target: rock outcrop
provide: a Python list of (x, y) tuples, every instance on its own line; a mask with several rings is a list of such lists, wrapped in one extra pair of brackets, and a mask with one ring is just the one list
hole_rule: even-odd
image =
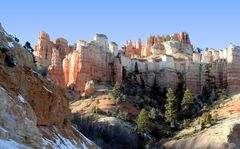
[[(97, 148), (97, 146), (72, 127), (70, 111), (68, 105), (68, 100), (65, 95), (65, 91), (57, 85), (43, 77), (39, 74), (33, 71), (35, 67), (31, 53), (24, 48), (14, 40), (14, 38), (1, 30), (0, 33), (0, 100), (1, 103), (0, 108), (0, 146), (4, 148), (5, 147), (14, 146), (11, 148), (88, 148)], [(16, 65), (9, 66), (6, 59), (10, 54)], [(48, 61), (42, 62), (46, 65)], [(54, 64), (58, 61), (56, 58)], [(10, 42), (12, 46), (8, 46)]]
[(200, 53), (194, 51), (187, 33), (179, 33), (173, 35), (169, 37), (157, 36), (158, 37), (153, 36), (149, 37), (146, 44), (142, 49), (143, 54), (139, 56), (130, 54), (129, 49), (127, 55), (125, 49), (122, 49), (123, 52), (121, 56), (121, 60), (123, 68), (129, 73), (133, 73), (137, 74), (137, 82), (148, 87), (152, 87), (154, 83), (160, 88), (168, 88), (170, 87), (176, 89), (179, 83), (183, 83), (185, 88), (187, 88), (195, 95), (200, 94), (203, 89), (206, 89), (210, 92), (215, 93), (219, 89), (227, 89), (229, 93), (236, 92), (240, 92), (239, 86), (240, 84), (237, 78), (240, 77), (239, 68), (239, 47), (237, 46), (231, 45), (227, 48), (223, 50), (206, 49), (204, 52)]
[[(92, 41), (88, 43), (85, 41), (81, 40), (77, 42), (76, 46), (69, 46), (66, 40), (62, 38), (58, 38), (55, 44), (50, 41), (49, 37), (46, 33), (40, 32), (38, 44), (35, 47), (35, 53), (39, 60), (38, 65), (48, 67), (48, 74), (50, 78), (61, 86), (73, 90), (77, 93), (83, 93), (88, 82), (92, 80), (95, 84), (102, 81), (105, 82), (109, 82), (113, 84), (117, 82), (121, 83), (121, 66), (119, 62), (116, 57), (118, 48), (116, 43), (112, 42), (109, 43), (107, 37), (102, 34), (97, 34)], [(43, 43), (49, 46), (43, 46), (42, 47)], [(49, 54), (47, 59), (47, 55)], [(48, 52), (51, 51), (51, 53)]]
[[(152, 55), (157, 56), (155, 55), (165, 54), (166, 52), (164, 47), (162, 44), (169, 41), (169, 42), (173, 42), (175, 41), (181, 45), (181, 44), (188, 45), (190, 49), (192, 47), (188, 33), (184, 32), (179, 32), (181, 33), (176, 33), (170, 36), (169, 35), (165, 36), (161, 35), (163, 36), (156, 35), (158, 36), (151, 36), (147, 38), (147, 41), (145, 45), (143, 47), (141, 44), (141, 39), (138, 39), (134, 45), (133, 45), (131, 40), (127, 40), (127, 41), (124, 47), (121, 49), (124, 53), (126, 55), (129, 57), (148, 57)], [(167, 47), (166, 49), (168, 49)]]
[(87, 82), (85, 86), (85, 94), (88, 98), (90, 96), (94, 93), (95, 89), (95, 86), (93, 80), (91, 80)]
[(179, 83), (183, 83), (185, 88), (188, 88), (195, 95), (199, 94), (204, 88), (214, 93), (218, 89), (228, 89), (229, 93), (233, 92), (240, 91), (239, 87), (240, 83), (237, 79), (240, 75), (238, 71), (239, 51), (239, 47), (231, 45), (229, 48), (222, 50), (206, 49), (202, 54), (193, 50), (188, 33), (184, 32), (174, 34), (170, 36), (150, 36), (147, 40), (146, 44), (142, 45), (140, 38), (133, 44), (131, 40), (128, 40), (125, 46), (120, 50), (118, 50), (117, 44), (113, 42), (109, 43), (107, 38), (104, 34), (99, 34), (94, 37), (93, 41), (89, 42), (81, 40), (74, 45), (69, 47), (66, 40), (62, 38), (57, 39), (55, 43), (51, 42), (48, 35), (40, 31), (38, 45), (36, 45), (35, 52), (39, 60), (38, 65), (48, 67), (49, 77), (54, 81), (63, 87), (69, 88), (77, 92), (83, 93), (85, 90), (86, 83), (92, 80), (96, 83), (103, 81), (104, 82), (109, 82), (113, 84), (117, 82), (121, 83), (122, 79), (123, 73), (133, 73), (137, 74), (136, 79), (139, 84), (143, 84), (150, 88), (153, 84), (158, 86), (161, 89), (170, 87), (176, 89)]

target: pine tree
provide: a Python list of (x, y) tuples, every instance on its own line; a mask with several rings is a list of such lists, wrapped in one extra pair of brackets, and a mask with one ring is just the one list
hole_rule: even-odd
[(192, 97), (191, 93), (188, 89), (186, 90), (185, 90), (183, 98), (181, 105), (182, 111), (185, 117), (186, 116), (187, 116), (191, 114), (190, 111), (191, 113), (192, 103)]
[(149, 120), (148, 113), (145, 109), (142, 109), (139, 114), (137, 118), (136, 125), (137, 123), (137, 130), (141, 131), (145, 131), (148, 130), (149, 124), (150, 118)]
[(112, 94), (115, 100), (116, 99), (119, 97), (120, 97), (121, 92), (121, 88), (119, 84), (117, 83), (116, 83), (113, 88), (112, 93)]
[(167, 120), (167, 121), (171, 123), (171, 127), (174, 127), (177, 117), (177, 103), (176, 98), (172, 89), (170, 88), (169, 87), (167, 94), (167, 100), (165, 106), (165, 116)]
[(153, 119), (151, 120), (156, 120), (157, 116), (158, 112), (157, 114), (158, 111), (154, 108), (152, 108), (149, 113), (149, 118)]

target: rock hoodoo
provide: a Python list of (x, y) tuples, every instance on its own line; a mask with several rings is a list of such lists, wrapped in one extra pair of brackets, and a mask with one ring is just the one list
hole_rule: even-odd
[(176, 88), (179, 83), (183, 82), (185, 87), (190, 89), (193, 94), (199, 94), (203, 88), (210, 89), (213, 93), (216, 89), (227, 88), (230, 93), (231, 92), (240, 91), (238, 78), (240, 74), (238, 71), (239, 47), (232, 45), (228, 48), (221, 50), (207, 49), (201, 53), (193, 49), (188, 33), (183, 32), (165, 36), (150, 36), (147, 41), (143, 46), (140, 38), (134, 44), (131, 40), (127, 40), (126, 45), (120, 50), (115, 42), (109, 42), (106, 36), (102, 34), (98, 34), (94, 36), (93, 41), (89, 42), (79, 40), (75, 45), (69, 46), (67, 41), (62, 38), (58, 38), (55, 43), (51, 42), (48, 34), (40, 31), (38, 44), (35, 47), (35, 54), (37, 57), (39, 66), (48, 67), (49, 77), (63, 87), (67, 87), (77, 92), (84, 93), (86, 85), (91, 79), (95, 84), (102, 81), (111, 83), (113, 84), (117, 82), (121, 83), (122, 79), (123, 73), (136, 73), (135, 69), (138, 69), (136, 76), (138, 83), (144, 83), (147, 87), (151, 87), (154, 83), (161, 88)]
[(44, 67), (48, 67), (49, 77), (63, 87), (67, 87), (77, 92), (83, 93), (85, 91), (85, 87), (89, 81), (99, 82), (103, 81), (113, 83), (117, 82), (121, 83), (121, 67), (119, 59), (115, 57), (117, 53), (118, 48), (116, 43), (112, 42), (109, 43), (107, 37), (102, 34), (98, 34), (94, 36), (93, 41), (87, 43), (86, 41), (80, 40), (72, 46), (68, 46), (68, 42), (62, 38), (58, 38), (55, 43), (51, 42), (48, 34), (44, 32), (40, 32), (38, 44), (35, 47), (35, 54), (37, 58), (39, 66)]

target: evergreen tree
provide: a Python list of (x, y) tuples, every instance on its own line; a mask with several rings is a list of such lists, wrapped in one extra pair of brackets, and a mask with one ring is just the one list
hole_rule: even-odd
[(169, 87), (167, 94), (167, 100), (165, 106), (165, 116), (167, 120), (167, 121), (171, 123), (171, 127), (174, 127), (175, 125), (175, 124), (177, 117), (177, 103), (176, 98), (172, 89), (170, 88)]
[(184, 116), (188, 116), (192, 114), (190, 113), (192, 108), (192, 97), (191, 93), (188, 89), (186, 90), (185, 91), (181, 105), (181, 108)]
[(153, 119), (151, 120), (156, 120), (157, 118), (158, 111), (154, 108), (152, 108), (149, 113), (149, 118)]
[(137, 130), (140, 131), (144, 131), (148, 130), (149, 126), (149, 122), (150, 120), (148, 116), (148, 112), (144, 109), (142, 109), (139, 114), (137, 118), (136, 125), (137, 123)]
[(119, 97), (120, 97), (121, 89), (119, 84), (117, 83), (116, 83), (113, 88), (112, 93), (112, 94), (115, 100), (116, 99)]

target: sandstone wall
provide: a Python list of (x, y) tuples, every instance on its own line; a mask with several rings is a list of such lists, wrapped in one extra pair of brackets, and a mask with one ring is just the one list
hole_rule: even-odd
[(38, 38), (38, 42), (36, 46), (35, 47), (34, 54), (36, 57), (37, 62), (38, 60), (38, 65), (43, 66), (48, 66), (51, 64), (52, 50), (53, 46), (54, 48), (54, 43), (50, 41), (50, 37), (49, 36), (46, 32), (42, 31), (39, 34)]
[(66, 87), (77, 92), (83, 93), (85, 90), (86, 83), (92, 80), (96, 83), (101, 81), (108, 82), (113, 84), (116, 82), (122, 83), (122, 70), (121, 61), (116, 57), (118, 53), (118, 47), (116, 43), (112, 42), (109, 43), (106, 36), (102, 34), (97, 34), (90, 43), (85, 42), (87, 41), (79, 40), (74, 46), (68, 46), (68, 42), (63, 38), (58, 38), (55, 43), (51, 42), (48, 34), (44, 32), (40, 32), (38, 44), (35, 47), (35, 53), (38, 59), (38, 65), (48, 67), (48, 75), (50, 79), (51, 79), (61, 86)]
[(208, 49), (201, 53), (194, 53), (189, 37), (188, 33), (177, 33), (170, 36), (149, 36), (145, 45), (141, 45), (141, 40), (139, 39), (133, 44), (131, 40), (128, 40), (125, 46), (119, 52), (117, 43), (109, 42), (106, 36), (102, 34), (97, 34), (90, 43), (80, 40), (72, 46), (69, 46), (67, 40), (62, 38), (58, 38), (55, 43), (51, 42), (48, 34), (40, 31), (38, 43), (35, 48), (35, 53), (38, 59), (38, 65), (45, 66), (49, 68), (49, 77), (63, 87), (67, 87), (77, 92), (84, 92), (86, 83), (92, 80), (96, 83), (102, 81), (111, 83), (122, 82), (122, 67), (129, 73), (139, 73), (137, 80), (140, 82), (143, 80), (147, 86), (151, 87), (156, 79), (157, 85), (162, 88), (168, 87), (175, 88), (179, 82), (179, 73), (182, 77), (183, 81), (186, 88), (190, 89), (193, 94), (197, 94), (201, 92), (204, 86), (207, 90), (215, 91), (220, 88), (227, 88), (229, 92), (233, 92), (240, 91), (240, 70), (239, 62), (240, 60), (239, 47), (232, 45), (228, 48), (217, 51), (213, 49)]
[[(179, 32), (181, 33), (176, 33), (170, 36), (169, 35), (165, 36), (161, 35), (163, 36), (156, 35), (158, 36), (149, 36), (145, 45), (143, 46), (142, 47), (141, 40), (142, 39), (138, 39), (133, 45), (131, 40), (127, 40), (127, 41), (122, 50), (124, 53), (126, 55), (130, 57), (148, 57), (153, 55), (155, 56), (161, 54), (167, 54), (166, 50), (165, 52), (166, 47), (164, 47), (163, 43), (170, 41), (171, 41), (171, 43), (177, 42), (175, 43), (180, 43), (179, 45), (183, 44), (185, 45), (189, 45), (191, 50), (192, 48), (192, 47), (188, 33), (184, 32)], [(178, 49), (180, 49), (179, 47)]]
[(228, 90), (231, 92), (239, 92), (240, 90), (240, 64), (239, 66), (240, 58), (240, 46), (230, 45), (227, 50), (227, 56), (228, 54), (227, 61), (227, 76)]

